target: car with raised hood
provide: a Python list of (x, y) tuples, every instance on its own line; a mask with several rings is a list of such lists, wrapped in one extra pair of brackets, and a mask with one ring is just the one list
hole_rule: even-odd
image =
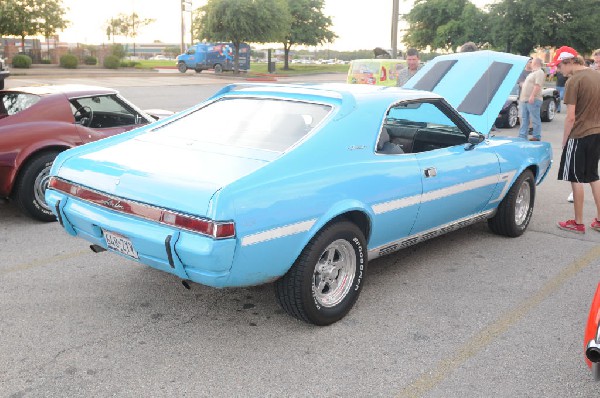
[(486, 219), (494, 233), (514, 237), (524, 233), (532, 216), (536, 188), (550, 168), (552, 151), (549, 143), (489, 135), (492, 123), (527, 61), (525, 57), (487, 51), (441, 56), (426, 65), (403, 88), (344, 84), (291, 85), (285, 84), (230, 84), (203, 103), (150, 126), (61, 153), (52, 166), (46, 200), (68, 234), (88, 240), (94, 252), (108, 251), (178, 276), (187, 288), (190, 281), (214, 287), (241, 287), (273, 282), (277, 299), (287, 313), (310, 324), (325, 325), (338, 321), (353, 307), (366, 281), (369, 261), (455, 229)]
[(0, 91), (0, 200), (8, 198), (15, 201), (24, 213), (35, 219), (43, 221), (53, 221), (57, 219), (46, 204), (44, 196), (51, 164), (58, 153), (70, 148), (128, 131), (151, 123), (161, 116), (166, 116), (169, 112), (155, 110), (159, 116), (140, 110), (121, 96), (116, 90), (100, 87), (76, 85), (43, 86), (21, 87)]

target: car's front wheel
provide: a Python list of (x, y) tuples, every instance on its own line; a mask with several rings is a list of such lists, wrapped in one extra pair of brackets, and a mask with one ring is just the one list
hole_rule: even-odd
[(214, 72), (217, 74), (221, 74), (223, 72), (223, 68), (221, 64), (218, 64), (214, 65)]
[(517, 179), (498, 207), (496, 214), (492, 218), (488, 219), (488, 224), (490, 228), (494, 233), (510, 237), (517, 237), (523, 234), (527, 227), (531, 219), (534, 205), (535, 193), (535, 181), (533, 173), (529, 170), (525, 170)]
[(187, 67), (185, 63), (183, 62), (179, 62), (177, 66), (179, 72), (182, 73), (186, 73), (187, 69)]
[(51, 165), (59, 152), (47, 152), (29, 160), (25, 165), (21, 171), (14, 190), (15, 194), (15, 201), (23, 212), (35, 219), (46, 222), (55, 221), (56, 218), (45, 201), (45, 193), (48, 186), (49, 176)]
[(279, 303), (287, 313), (303, 321), (322, 326), (331, 324), (341, 319), (348, 313), (355, 303), (363, 286), (367, 264), (367, 249), (364, 234), (356, 225), (348, 221), (340, 221), (329, 225), (319, 232), (309, 243), (287, 273), (275, 283), (275, 292)]
[(548, 98), (543, 101), (541, 108), (541, 120), (544, 122), (549, 122), (553, 120), (555, 116), (556, 112), (556, 104), (555, 100), (551, 98)]

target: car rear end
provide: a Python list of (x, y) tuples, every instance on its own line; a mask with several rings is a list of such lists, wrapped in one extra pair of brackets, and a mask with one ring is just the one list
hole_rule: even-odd
[[(185, 279), (215, 287), (226, 286), (239, 242), (234, 199), (222, 193), (231, 184), (243, 184), (244, 177), (270, 164), (311, 131), (300, 114), (308, 109), (312, 112), (315, 125), (330, 111), (331, 107), (294, 101), (247, 98), (242, 105), (238, 99), (215, 101), (210, 105), (151, 127), (116, 136), (61, 153), (53, 165), (46, 200), (67, 232), (90, 242), (95, 251), (108, 250)], [(241, 269), (252, 276), (236, 276), (236, 285), (256, 284), (269, 279), (273, 275), (260, 275), (248, 269)], [(297, 125), (290, 117), (289, 112), (295, 112)]]
[(61, 224), (69, 234), (80, 237), (90, 242), (95, 252), (108, 250), (187, 280), (217, 287), (223, 286), (227, 278), (235, 250), (235, 225), (231, 222), (216, 222), (208, 218), (185, 214), (108, 194), (56, 177), (52, 177), (46, 197), (47, 202), (52, 208)]

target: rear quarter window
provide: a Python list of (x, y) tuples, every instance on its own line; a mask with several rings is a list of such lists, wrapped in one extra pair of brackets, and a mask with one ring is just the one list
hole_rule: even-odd
[(17, 93), (9, 92), (0, 94), (0, 117), (5, 117), (13, 115), (18, 113), (32, 106), (37, 103), (40, 99), (40, 97), (36, 95), (25, 93)]

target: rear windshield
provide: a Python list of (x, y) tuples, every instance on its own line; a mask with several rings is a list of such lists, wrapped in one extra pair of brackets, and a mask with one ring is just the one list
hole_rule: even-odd
[(231, 98), (217, 101), (167, 125), (157, 128), (152, 134), (187, 139), (214, 144), (259, 149), (282, 152), (294, 144), (311, 131), (330, 112), (331, 107), (326, 105), (284, 100), (245, 98)]
[(13, 115), (26, 109), (30, 107), (39, 101), (40, 97), (36, 95), (23, 93), (18, 93), (9, 92), (0, 94), (0, 118)]

